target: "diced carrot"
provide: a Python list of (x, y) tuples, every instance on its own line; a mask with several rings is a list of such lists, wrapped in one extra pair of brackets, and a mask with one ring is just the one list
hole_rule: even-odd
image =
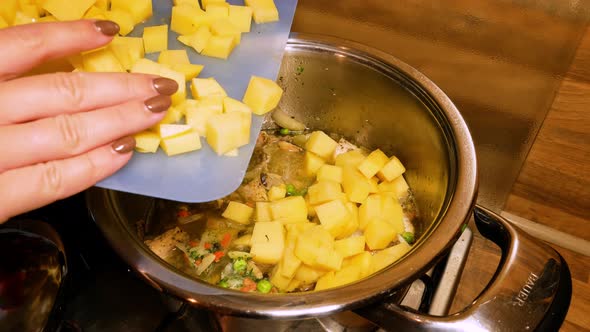
[(201, 259), (197, 259), (196, 261), (195, 259), (195, 265), (197, 265), (197, 266), (201, 264), (202, 262), (202, 260)]
[(229, 246), (231, 239), (231, 234), (229, 233), (225, 233), (220, 243), (223, 248), (225, 248)]
[(191, 214), (186, 210), (180, 210), (179, 212), (178, 210), (177, 217), (181, 218), (186, 217), (187, 217)]
[(225, 254), (225, 253), (221, 251), (218, 251), (214, 253), (215, 257), (215, 262), (219, 262), (219, 261)]
[(256, 288), (256, 282), (249, 278), (245, 278), (243, 281), (243, 285), (241, 289), (240, 290), (244, 292), (250, 292), (255, 290)]
[(212, 245), (212, 244), (207, 242), (205, 243), (204, 244), (204, 249), (211, 249)]
[(250, 207), (253, 208), (255, 207), (255, 202), (247, 202), (244, 204)]
[(199, 243), (198, 241), (189, 241), (189, 246), (192, 247), (197, 247)]

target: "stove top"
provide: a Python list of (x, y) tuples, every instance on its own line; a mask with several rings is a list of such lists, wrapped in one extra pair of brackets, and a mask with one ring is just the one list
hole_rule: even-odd
[[(208, 313), (181, 302), (154, 289), (138, 277), (117, 255), (111, 248), (89, 216), (84, 203), (84, 196), (81, 194), (29, 213), (26, 217), (45, 221), (54, 227), (60, 235), (64, 244), (68, 261), (68, 272), (64, 288), (64, 296), (56, 312), (57, 318), (61, 323), (57, 329), (61, 332), (72, 331), (94, 332), (103, 331), (122, 331), (133, 332), (138, 331), (171, 332), (225, 330), (227, 326), (219, 326)], [(448, 313), (471, 243), (472, 232), (467, 228), (448, 257), (444, 259), (431, 270), (412, 284), (401, 305), (434, 315), (443, 315)], [(288, 324), (282, 331), (377, 331), (379, 328), (349, 311), (339, 317), (326, 317), (306, 320)], [(354, 321), (355, 329), (342, 321)]]

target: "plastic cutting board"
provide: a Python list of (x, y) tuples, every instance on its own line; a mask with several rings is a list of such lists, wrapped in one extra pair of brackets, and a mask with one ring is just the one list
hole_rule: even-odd
[[(263, 120), (263, 116), (253, 115), (250, 140), (249, 144), (239, 149), (239, 156), (235, 157), (218, 156), (206, 143), (205, 139), (201, 138), (203, 148), (197, 151), (170, 157), (166, 156), (161, 149), (155, 154), (134, 153), (132, 160), (122, 169), (110, 177), (97, 184), (97, 187), (190, 203), (210, 201), (227, 195), (235, 190), (240, 185), (248, 166)], [(213, 77), (222, 85), (230, 97), (241, 100), (252, 75), (273, 79), (277, 78), (298, 0), (274, 0), (279, 12), (280, 21), (266, 24), (256, 24), (252, 21), (251, 32), (242, 34), (242, 41), (233, 51), (227, 61), (204, 56), (178, 42), (177, 33), (170, 31), (168, 49), (187, 49), (192, 63), (205, 65), (198, 78)], [(138, 25), (130, 35), (140, 37), (143, 33), (143, 26), (170, 24), (172, 0), (153, 0), (154, 16), (144, 24)], [(157, 60), (158, 53), (145, 55), (147, 59)], [(244, 5), (243, 1), (227, 1), (235, 5)], [(191, 89), (187, 89), (189, 97)]]

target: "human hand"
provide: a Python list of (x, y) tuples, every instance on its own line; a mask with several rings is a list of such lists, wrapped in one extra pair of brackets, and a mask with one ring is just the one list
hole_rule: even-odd
[(119, 73), (58, 73), (16, 78), (42, 62), (97, 48), (109, 43), (120, 28), (114, 23), (107, 21), (76, 21), (27, 25), (0, 30), (0, 43), (3, 47), (0, 53), (0, 198), (0, 223), (16, 215), (37, 208), (79, 192), (117, 171), (130, 160), (135, 143), (131, 135), (155, 124), (163, 118), (171, 103), (170, 97), (178, 88), (177, 82), (156, 76)]

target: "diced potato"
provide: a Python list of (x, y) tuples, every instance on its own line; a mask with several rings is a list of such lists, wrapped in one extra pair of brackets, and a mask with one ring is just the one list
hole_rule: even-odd
[(18, 4), (17, 0), (3, 0), (0, 4), (0, 16), (2, 16), (4, 20), (7, 24), (7, 26), (11, 24), (12, 24), (13, 21), (18, 7)]
[(221, 114), (221, 110), (215, 104), (211, 103), (215, 99), (211, 99), (209, 102), (199, 101), (193, 101), (196, 103), (190, 103), (190, 105), (185, 105), (184, 112), (185, 110), (186, 122), (187, 124), (192, 126), (201, 136), (206, 136), (207, 130), (206, 126), (208, 119), (212, 116), (217, 114)]
[(385, 195), (381, 195), (382, 207), (381, 218), (386, 221), (390, 223), (398, 234), (402, 234), (405, 230), (403, 219), (404, 216), (402, 207), (398, 201), (392, 197)]
[(357, 231), (359, 227), (358, 212), (358, 208), (356, 204), (352, 202), (348, 202), (345, 204), (349, 211), (351, 215), (351, 217), (348, 222), (347, 224), (342, 231), (336, 238), (337, 239), (342, 239), (346, 238), (350, 236)]
[(212, 35), (210, 31), (208, 26), (199, 26), (193, 34), (184, 36), (179, 36), (178, 39), (180, 42), (195, 49), (197, 52), (201, 53), (205, 47), (208, 43), (210, 38)]
[(198, 76), (205, 66), (201, 65), (193, 64), (188, 64), (180, 63), (182, 64), (177, 64), (169, 65), (169, 68), (173, 70), (184, 74), (185, 78), (185, 81), (188, 82)]
[[(64, 21), (81, 19), (89, 8), (94, 4), (96, 0), (78, 0), (74, 1), (66, 0), (45, 0), (42, 7), (44, 9), (59, 20)], [(13, 2), (9, 1), (7, 2), (11, 4)], [(5, 0), (1, 0), (4, 2)]]
[(271, 201), (276, 201), (280, 199), (285, 198), (287, 192), (285, 184), (280, 184), (282, 185), (273, 186), (269, 189), (268, 194), (268, 199)]
[(206, 135), (207, 141), (212, 149), (219, 155), (221, 155), (241, 146), (248, 142), (250, 135), (250, 127), (244, 125), (245, 119), (242, 113), (223, 113), (210, 116), (206, 124)]
[(369, 222), (370, 221), (375, 218), (378, 218), (382, 216), (382, 197), (379, 195), (369, 195), (359, 208), (359, 216), (358, 214), (359, 222), (359, 229), (364, 230)]
[(283, 256), (284, 246), (284, 228), (281, 223), (273, 222), (255, 222), (251, 242), (252, 246), (250, 252), (253, 256), (253, 262), (264, 264), (275, 264), (279, 262)]
[(371, 264), (370, 268), (372, 274), (392, 264), (406, 254), (412, 247), (405, 242), (401, 242), (398, 244), (380, 251), (375, 254), (371, 257)]
[(314, 206), (310, 204), (309, 199), (309, 195), (305, 195), (304, 197), (308, 211), (308, 216), (312, 218), (316, 216), (316, 214)]
[(35, 16), (31, 16), (31, 15), (21, 11), (17, 11), (15, 15), (14, 21), (13, 24), (15, 26), (35, 23), (37, 21), (37, 17)]
[(238, 223), (246, 225), (250, 223), (250, 219), (254, 211), (254, 209), (249, 206), (239, 202), (234, 201), (230, 201), (227, 207), (222, 214), (223, 218), (229, 219)]
[(0, 29), (8, 27), (9, 25), (3, 17), (4, 16), (0, 16)]
[(109, 46), (123, 67), (127, 70), (131, 70), (134, 64), (145, 56), (143, 42), (143, 38), (133, 37), (120, 37), (116, 36), (113, 40)]
[(156, 125), (149, 129), (156, 131), (158, 130), (158, 126), (162, 124), (171, 124), (179, 122), (182, 118), (183, 114), (182, 113), (178, 108), (175, 107), (171, 107), (167, 110), (166, 114), (162, 120)]
[(279, 290), (286, 291), (290, 286), (293, 278), (291, 277), (285, 277), (283, 272), (283, 268), (281, 263), (278, 263), (273, 269), (270, 274), (270, 278), (269, 280), (273, 286), (277, 287)]
[(226, 60), (231, 53), (235, 45), (235, 37), (231, 36), (219, 36), (211, 35), (208, 41), (201, 53), (203, 55), (222, 59)]
[(210, 27), (211, 32), (215, 35), (220, 36), (229, 36), (234, 38), (234, 47), (239, 44), (240, 44), (241, 40), (241, 32), (233, 24), (230, 20), (226, 18), (227, 19), (219, 19), (213, 22)]
[(214, 20), (223, 19), (227, 18), (229, 14), (229, 4), (228, 4), (224, 2), (214, 2), (216, 3), (211, 3), (204, 6), (207, 15), (214, 21)]
[(315, 209), (316, 213), (320, 222), (322, 226), (328, 230), (333, 237), (337, 237), (345, 230), (351, 216), (349, 209), (345, 205), (341, 200), (335, 200), (316, 206)]
[[(37, 22), (42, 23), (52, 22), (56, 22), (58, 21), (55, 17), (51, 15), (47, 15), (47, 16), (40, 17)], [(105, 18), (106, 20), (106, 17)]]
[(343, 170), (343, 178), (342, 185), (345, 193), (350, 201), (357, 203), (363, 203), (369, 194), (371, 190), (371, 186), (367, 178), (356, 169), (349, 167), (344, 167)]
[(343, 258), (340, 254), (333, 249), (322, 248), (318, 248), (318, 252), (315, 263), (314, 262), (313, 267), (319, 268), (319, 269), (336, 271), (340, 269), (342, 264)]
[(315, 286), (314, 290), (317, 291), (328, 289), (334, 287), (334, 275), (335, 275), (334, 271), (329, 271), (318, 279)]
[(102, 9), (96, 6), (96, 3), (95, 5), (91, 6), (84, 15), (84, 18), (90, 18), (88, 19), (97, 18), (101, 19), (104, 17), (106, 20), (106, 16), (103, 14), (107, 11), (106, 9)]
[(248, 114), (252, 113), (251, 109), (245, 104), (235, 99), (229, 97), (225, 97), (224, 99), (223, 97), (223, 109), (225, 113), (238, 112), (244, 113), (248, 113)]
[(316, 269), (304, 264), (302, 264), (297, 270), (294, 278), (300, 281), (304, 284), (310, 284), (316, 282), (319, 278), (325, 274), (326, 274), (326, 271), (318, 269)]
[(120, 29), (119, 34), (124, 36), (130, 33), (134, 28), (134, 19), (131, 13), (123, 10), (117, 9), (112, 9), (112, 10), (104, 12), (105, 17), (109, 20), (113, 21), (119, 25)]
[(270, 206), (272, 216), (274, 221), (279, 221), (286, 224), (293, 223), (303, 222), (307, 221), (307, 207), (304, 199), (300, 196), (291, 196), (272, 202)]
[(361, 267), (354, 265), (349, 266), (345, 267), (340, 270), (335, 272), (334, 277), (332, 281), (332, 287), (337, 287), (349, 284), (359, 280), (362, 278), (361, 273)]
[(194, 33), (199, 27), (195, 21), (195, 17), (204, 16), (205, 12), (198, 7), (188, 3), (183, 3), (176, 6), (172, 7), (171, 20), (170, 29), (182, 35), (189, 35)]
[(339, 183), (342, 183), (342, 175), (343, 171), (341, 167), (332, 165), (322, 165), (318, 171), (317, 176), (317, 181), (331, 181)]
[(82, 56), (83, 65), (85, 71), (90, 72), (125, 72), (125, 70), (114, 54), (109, 49), (103, 48), (98, 50), (87, 53)]
[(343, 268), (350, 266), (356, 266), (360, 269), (360, 274), (359, 278), (365, 277), (372, 273), (372, 257), (371, 253), (367, 251), (363, 251), (363, 252), (357, 255), (348, 258), (343, 261)]
[(134, 135), (135, 141), (136, 141), (136, 145), (135, 149), (139, 152), (146, 153), (156, 153), (160, 143), (160, 137), (156, 133), (149, 131), (144, 131)]
[(319, 169), (320, 168), (325, 164), (325, 160), (313, 153), (308, 151), (305, 152), (304, 162), (304, 166), (305, 170), (308, 175), (315, 175)]
[(343, 194), (341, 186), (338, 182), (328, 181), (320, 181), (313, 185), (308, 188), (309, 203), (313, 205), (321, 204), (330, 201), (343, 198)]
[(302, 261), (295, 256), (294, 252), (294, 248), (286, 247), (284, 253), (282, 260), (282, 267), (281, 272), (283, 276), (289, 278), (293, 278), (297, 270), (301, 265)]
[(180, 124), (159, 124), (161, 125), (157, 125), (157, 133), (160, 137), (160, 138), (164, 139), (179, 135), (187, 132), (192, 130), (192, 127), (188, 125)]
[(379, 193), (378, 182), (377, 178), (375, 177), (368, 179), (369, 188), (369, 192), (370, 194), (374, 194)]
[(178, 85), (178, 89), (171, 97), (172, 101), (172, 105), (178, 105), (182, 103), (186, 100), (186, 89), (185, 78), (184, 74), (173, 70), (164, 66), (160, 66), (159, 75), (176, 81)]
[(334, 242), (334, 247), (335, 251), (339, 253), (343, 257), (345, 258), (359, 254), (363, 252), (365, 248), (365, 238), (362, 234), (361, 236), (354, 236), (339, 240)]
[(140, 59), (133, 65), (131, 69), (131, 73), (138, 73), (155, 75), (159, 75), (160, 71), (162, 67), (161, 65), (153, 61), (148, 59), (143, 58), (141, 59)]
[(21, 12), (27, 16), (32, 18), (36, 21), (40, 16), (39, 12), (36, 5), (32, 4), (21, 4), (20, 7), (20, 12)]
[(357, 167), (357, 168), (365, 177), (369, 179), (376, 175), (378, 171), (382, 169), (384, 165), (388, 162), (388, 158), (379, 148), (370, 153)]
[[(94, 5), (95, 6), (98, 8), (99, 8), (104, 11), (106, 11), (109, 7), (110, 9), (111, 1), (112, 0), (96, 0), (96, 1)], [(41, 2), (44, 0), (40, 0)]]
[(352, 167), (356, 168), (365, 158), (365, 156), (361, 150), (357, 149), (358, 150), (352, 150), (338, 155), (335, 159), (335, 165), (342, 167)]
[(111, 0), (111, 9), (120, 9), (129, 12), (133, 16), (135, 25), (145, 21), (153, 15), (152, 4), (152, 0)]
[(301, 281), (294, 278), (293, 278), (286, 289), (284, 290), (287, 292), (292, 292), (299, 288), (302, 284), (302, 282)]
[(268, 202), (256, 202), (255, 205), (255, 220), (258, 222), (269, 222), (273, 220), (270, 208), (270, 203)]
[(216, 78), (196, 78), (192, 80), (191, 89), (194, 98), (198, 98), (199, 99), (209, 97), (226, 97), (227, 95), (225, 91), (219, 83), (214, 79)]
[(201, 0), (201, 3), (204, 10), (209, 4), (218, 3), (225, 3), (225, 0)]
[(279, 20), (279, 14), (278, 10), (275, 5), (273, 0), (245, 0), (245, 4), (253, 9), (253, 18), (255, 22), (259, 24), (264, 23), (274, 22)]
[(294, 251), (295, 254), (301, 261), (310, 266), (315, 264), (320, 248), (324, 248), (332, 250), (334, 241), (332, 236), (325, 228), (316, 225), (299, 234)]
[(391, 193), (399, 200), (405, 199), (408, 195), (409, 186), (403, 176), (399, 176), (390, 182), (383, 182), (379, 183), (378, 188), (381, 193)]
[(251, 28), (252, 12), (252, 8), (245, 6), (229, 5), (228, 18), (232, 23), (240, 32), (245, 33), (250, 32)]
[(189, 152), (198, 150), (202, 147), (198, 133), (190, 131), (183, 134), (169, 138), (161, 140), (161, 146), (164, 152), (169, 156), (171, 156)]
[(367, 225), (364, 232), (366, 243), (369, 249), (373, 250), (384, 249), (396, 238), (397, 234), (394, 228), (390, 223), (379, 218), (373, 218)]
[(251, 244), (251, 234), (246, 234), (234, 240), (233, 243), (234, 246), (250, 246)]
[(161, 25), (157, 26), (144, 27), (143, 37), (145, 53), (151, 53), (163, 51), (168, 48), (168, 25)]
[(386, 181), (392, 181), (403, 174), (406, 169), (398, 158), (393, 155), (389, 160), (379, 171), (377, 175), (381, 180)]
[(166, 65), (183, 64), (191, 64), (186, 50), (163, 50), (159, 55), (158, 59), (158, 63)]
[(322, 131), (314, 131), (309, 137), (306, 143), (306, 150), (312, 152), (327, 161), (331, 160), (335, 150), (337, 146), (337, 142), (330, 137)]
[(273, 81), (269, 79), (256, 76), (252, 76), (242, 101), (252, 109), (252, 112), (258, 115), (262, 115), (273, 110), (278, 104), (282, 96), (283, 92), (280, 86)]

